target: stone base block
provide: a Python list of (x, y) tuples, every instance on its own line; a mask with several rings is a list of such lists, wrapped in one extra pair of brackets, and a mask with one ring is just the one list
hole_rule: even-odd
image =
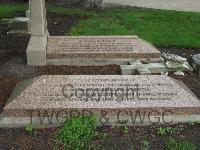
[(41, 66), (46, 65), (46, 52), (47, 40), (47, 36), (42, 36), (44, 37), (31, 37), (26, 53), (27, 53), (27, 63), (28, 65), (37, 66)]

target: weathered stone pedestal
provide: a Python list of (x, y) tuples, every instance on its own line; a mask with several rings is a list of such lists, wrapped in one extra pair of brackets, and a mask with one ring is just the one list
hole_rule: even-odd
[(27, 64), (30, 65), (39, 66), (46, 65), (46, 56), (47, 38), (48, 34), (47, 27), (46, 15), (45, 0), (30, 0), (30, 8), (31, 14), (30, 18), (31, 22), (30, 28), (31, 32), (31, 38), (26, 52), (27, 54)]

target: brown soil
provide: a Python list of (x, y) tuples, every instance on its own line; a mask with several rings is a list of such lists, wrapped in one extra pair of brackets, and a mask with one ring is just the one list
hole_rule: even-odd
[[(0, 25), (0, 109), (2, 109), (11, 93), (15, 85), (18, 81), (37, 76), (46, 74), (55, 75), (59, 74), (66, 75), (110, 75), (121, 74), (119, 66), (113, 65), (104, 66), (98, 67), (93, 66), (87, 67), (59, 66), (33, 67), (26, 65), (26, 55), (25, 51), (29, 41), (29, 37), (19, 36), (15, 36), (7, 35), (6, 33), (9, 29), (4, 25)], [(163, 149), (163, 144), (170, 135), (162, 136), (157, 136), (157, 126), (152, 126), (147, 127), (130, 127), (128, 135), (124, 135), (121, 128), (103, 127), (98, 129), (102, 132), (108, 133), (107, 139), (94, 141), (98, 145), (103, 147), (107, 149), (130, 149), (131, 144), (136, 145), (137, 149), (140, 149), (141, 141), (148, 140), (152, 149)], [(23, 129), (7, 129), (3, 128), (5, 129), (0, 129), (0, 150), (20, 149), (39, 149), (43, 150), (48, 149), (52, 149), (54, 144), (55, 144), (52, 140), (54, 133), (57, 129), (43, 129), (35, 130), (34, 134), (29, 134)], [(48, 14), (48, 24), (50, 35), (65, 35), (66, 30), (69, 31), (70, 27), (78, 22), (81, 18), (71, 17), (66, 17), (62, 15)], [(188, 140), (198, 145), (200, 144), (200, 126), (198, 125), (195, 126), (183, 125), (183, 129), (184, 129), (172, 136), (173, 137), (180, 139)], [(186, 73), (184, 77), (180, 77), (173, 75), (169, 75), (175, 78), (182, 81), (200, 98), (200, 78), (192, 72)], [(168, 52), (175, 53), (179, 55), (184, 56), (191, 60), (191, 55), (193, 54), (200, 53), (200, 50), (184, 49), (171, 49), (161, 48), (160, 50), (163, 52)]]
[[(105, 137), (98, 136), (93, 142), (93, 146), (95, 150), (102, 149), (109, 150), (113, 149), (120, 150), (130, 150), (132, 144), (136, 150), (141, 150), (141, 146), (143, 141), (148, 141), (150, 149), (155, 150), (164, 150), (164, 145), (167, 140), (171, 137), (177, 140), (186, 141), (190, 142), (196, 145), (200, 148), (200, 140), (199, 136), (200, 134), (200, 130), (199, 125), (190, 125), (182, 124), (180, 125), (176, 125), (170, 126), (174, 128), (178, 127), (176, 132), (172, 134), (161, 135), (157, 134), (159, 126), (135, 127), (128, 127), (128, 133), (124, 134), (124, 127), (100, 127), (96, 130), (100, 133), (106, 135)], [(21, 129), (0, 129), (0, 136), (1, 134), (0, 143), (0, 149), (3, 150), (33, 150), (31, 149), (38, 150), (46, 150), (53, 149), (55, 145), (59, 147), (62, 145), (54, 140), (55, 135), (59, 128), (41, 129), (33, 130), (33, 133), (28, 133), (25, 129)]]
[(14, 77), (10, 77), (0, 76), (0, 112), (3, 108), (3, 107), (5, 104), (11, 93), (17, 82), (17, 79)]
[(172, 77), (180, 81), (181, 81), (186, 84), (189, 89), (195, 93), (195, 94), (199, 99), (200, 97), (200, 91), (199, 93), (200, 89), (200, 76), (197, 76), (195, 73), (191, 72), (186, 72), (184, 76), (169, 75)]
[(66, 16), (62, 14), (58, 14), (50, 13), (47, 18), (48, 20), (48, 29), (51, 36), (66, 36), (66, 35), (69, 31), (71, 27), (72, 26), (78, 23), (78, 21), (82, 18), (75, 16)]

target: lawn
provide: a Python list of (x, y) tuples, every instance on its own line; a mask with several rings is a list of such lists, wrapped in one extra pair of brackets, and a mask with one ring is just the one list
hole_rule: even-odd
[(19, 4), (11, 5), (4, 4), (0, 4), (0, 18), (8, 17), (13, 14), (17, 12), (22, 12), (26, 10), (27, 6)]
[[(200, 13), (186, 12), (181, 12), (164, 10), (142, 9), (131, 8), (127, 9), (115, 9), (107, 10), (99, 12), (93, 11), (85, 11), (78, 9), (51, 8), (50, 8), (47, 10), (50, 12), (68, 15), (73, 16), (79, 16), (85, 18), (78, 21), (80, 22), (71, 28), (69, 35), (133, 35), (135, 34), (144, 39), (152, 43), (158, 47), (175, 47), (182, 48), (180, 47), (189, 48), (200, 48)], [(0, 5), (0, 18), (14, 12), (24, 10), (26, 7), (19, 5)]]
[(182, 12), (162, 10), (142, 9), (118, 9), (108, 10), (100, 12), (89, 11), (58, 9), (50, 9), (49, 11), (57, 13), (63, 13), (67, 15), (71, 15), (88, 16), (88, 19), (81, 20), (79, 23), (71, 28), (70, 35), (133, 35), (135, 34), (144, 39), (151, 42), (155, 45), (159, 47), (179, 47), (200, 48), (200, 13), (186, 12)]

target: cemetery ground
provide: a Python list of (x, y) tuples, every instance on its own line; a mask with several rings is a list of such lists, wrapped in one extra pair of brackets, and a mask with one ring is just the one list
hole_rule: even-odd
[[(77, 9), (72, 9), (68, 10), (59, 8), (49, 8), (47, 17), (48, 21), (48, 28), (51, 35), (117, 35), (136, 34), (141, 37), (157, 46), (161, 52), (170, 52), (185, 57), (191, 62), (191, 55), (200, 53), (200, 14), (196, 13), (168, 11), (135, 8), (123, 10), (109, 10), (101, 12), (89, 11), (84, 11)], [(26, 65), (26, 55), (25, 51), (28, 44), (29, 36), (6, 35), (9, 28), (1, 23), (0, 28), (0, 103), (0, 109), (2, 109), (16, 84), (19, 81), (37, 76), (46, 74), (53, 75), (59, 74), (70, 75), (102, 75), (106, 74), (111, 75), (120, 74), (120, 66), (112, 65), (97, 67), (74, 67), (64, 66), (56, 67), (52, 66), (40, 67), (31, 67)], [(199, 123), (190, 123), (186, 124), (158, 126), (136, 127), (99, 127), (95, 130), (99, 133), (94, 139), (91, 145), (96, 149), (130, 149), (134, 147), (136, 149), (164, 149), (167, 141), (173, 138), (177, 141), (181, 141), (185, 144), (174, 144), (177, 145), (183, 145), (191, 149), (193, 146), (187, 142), (193, 143), (200, 149), (200, 127)], [(22, 128), (10, 129), (5, 128), (0, 130), (0, 149), (52, 149), (56, 146), (63, 148), (61, 144), (55, 141), (54, 137), (60, 128), (40, 129), (33, 129), (32, 132)], [(200, 98), (200, 77), (193, 72), (189, 72), (182, 76), (169, 75), (175, 78), (182, 81)], [(0, 5), (0, 18), (11, 18), (15, 16), (23, 16), (26, 7), (22, 5), (5, 5)]]

